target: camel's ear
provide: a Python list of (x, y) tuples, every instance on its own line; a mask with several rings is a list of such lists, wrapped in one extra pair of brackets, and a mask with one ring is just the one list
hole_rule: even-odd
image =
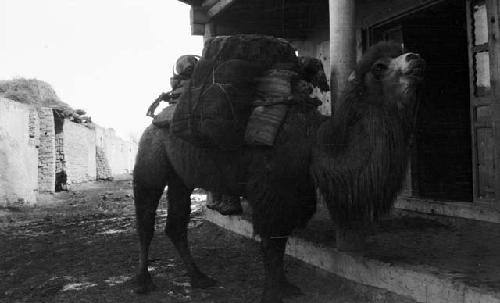
[(379, 61), (380, 62), (377, 62), (372, 66), (371, 71), (375, 79), (379, 80), (382, 79), (385, 73), (388, 68), (387, 64), (384, 63)]
[(348, 80), (348, 82), (351, 82), (356, 80), (356, 72), (354, 71), (349, 75)]

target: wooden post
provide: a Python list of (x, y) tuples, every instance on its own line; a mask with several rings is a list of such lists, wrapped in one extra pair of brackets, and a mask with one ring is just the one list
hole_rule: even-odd
[(205, 24), (209, 22), (209, 18), (207, 14), (206, 10), (201, 7), (197, 6), (191, 6), (190, 14), (191, 32), (192, 35), (205, 35)]
[(216, 36), (215, 27), (215, 23), (212, 21), (210, 21), (205, 24), (204, 41), (208, 38), (210, 38)]
[(355, 65), (356, 56), (355, 39), (355, 0), (329, 0), (330, 24), (330, 49), (331, 85), (332, 115), (339, 106), (339, 95), (345, 87), (347, 80)]
[[(356, 38), (355, 21), (355, 4), (356, 0), (329, 0), (330, 26), (330, 65), (331, 76), (330, 80), (331, 94), (332, 116), (339, 105), (339, 97), (341, 93), (345, 88), (347, 80), (355, 65), (356, 59), (356, 46), (355, 42)], [(366, 234), (363, 228), (360, 226), (357, 228), (342, 228), (338, 227), (336, 232), (337, 248), (341, 251), (348, 251), (355, 252), (363, 251)]]

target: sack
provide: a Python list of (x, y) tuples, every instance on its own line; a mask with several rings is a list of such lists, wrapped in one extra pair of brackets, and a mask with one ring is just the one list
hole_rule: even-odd
[(171, 130), (173, 134), (200, 147), (215, 147), (227, 150), (236, 149), (244, 144), (244, 133), (254, 98), (255, 88), (254, 78), (260, 74), (260, 70), (248, 61), (235, 59), (226, 61), (218, 64), (213, 60), (201, 59), (197, 65), (190, 82), (185, 84), (184, 91), (179, 100), (173, 119)]
[(252, 34), (242, 34), (240, 35), (210, 37), (205, 44), (202, 57), (206, 59), (216, 59), (222, 62), (233, 59), (240, 59), (250, 62), (254, 65), (259, 67), (262, 71), (273, 68), (276, 64), (291, 65), (296, 66), (298, 62), (295, 50), (289, 42), (283, 39), (268, 36)]
[(277, 105), (263, 106), (257, 106), (253, 111), (250, 117), (245, 135), (245, 140), (247, 144), (254, 145), (260, 145), (273, 146), (280, 126), (286, 115), (289, 106), (285, 104), (275, 104)]

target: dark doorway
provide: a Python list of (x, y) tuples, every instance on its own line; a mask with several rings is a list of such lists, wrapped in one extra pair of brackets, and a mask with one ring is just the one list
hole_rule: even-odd
[(472, 146), (471, 137), (467, 29), (465, 1), (445, 1), (410, 15), (389, 25), (380, 27), (373, 31), (374, 40), (391, 39), (401, 40), (407, 50), (417, 52), (427, 61), (428, 66), (417, 119), (417, 130), (411, 168), (412, 195), (436, 200), (473, 201), (472, 158)]
[(64, 145), (63, 136), (64, 118), (60, 117), (60, 115), (54, 115), (55, 137), (55, 189), (56, 192), (64, 190), (67, 190), (67, 176), (65, 170)]

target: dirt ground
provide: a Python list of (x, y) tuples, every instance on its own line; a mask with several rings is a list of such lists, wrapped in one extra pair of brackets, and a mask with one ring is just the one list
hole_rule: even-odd
[[(0, 302), (205, 302), (258, 302), (264, 278), (258, 243), (222, 229), (202, 219), (200, 193), (193, 196), (192, 217), (190, 225), (190, 238), (194, 256), (203, 271), (220, 282), (216, 287), (203, 290), (191, 289), (180, 260), (171, 243), (162, 232), (166, 214), (166, 202), (162, 200), (157, 216), (157, 230), (150, 253), (152, 277), (159, 289), (147, 295), (137, 295), (131, 292), (138, 255), (131, 181), (129, 177), (121, 180), (88, 183), (71, 186), (70, 191), (44, 196), (37, 207), (15, 206), (0, 208)], [(291, 281), (302, 288), (304, 295), (284, 302), (363, 302), (414, 302), (381, 290), (355, 284), (331, 275), (291, 258), (287, 258), (286, 267)]]

